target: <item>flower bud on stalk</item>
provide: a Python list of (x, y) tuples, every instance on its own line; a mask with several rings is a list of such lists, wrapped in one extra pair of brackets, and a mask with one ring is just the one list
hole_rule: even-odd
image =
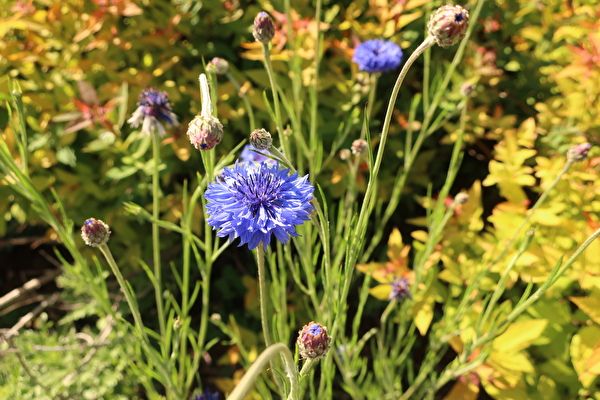
[(574, 146), (569, 149), (567, 155), (568, 160), (572, 162), (581, 161), (587, 158), (588, 153), (592, 146), (591, 144), (586, 142), (587, 143), (582, 143)]
[(405, 298), (411, 297), (410, 288), (410, 284), (407, 278), (403, 277), (395, 280), (391, 283), (392, 289), (389, 296), (389, 300), (401, 300)]
[(256, 149), (259, 150), (268, 150), (272, 145), (272, 137), (270, 133), (264, 129), (256, 129), (250, 133), (249, 143)]
[(217, 75), (224, 75), (228, 72), (229, 64), (225, 59), (218, 57), (214, 57), (207, 65), (206, 67), (207, 71), (215, 73)]
[(188, 126), (187, 135), (192, 145), (198, 150), (209, 150), (215, 147), (222, 140), (223, 134), (223, 127), (219, 120), (212, 115), (212, 105), (210, 97), (210, 91), (205, 73), (199, 76), (202, 101), (202, 112), (191, 121)]
[(428, 33), (440, 47), (449, 47), (459, 42), (465, 35), (469, 20), (469, 14), (467, 10), (460, 6), (456, 5), (446, 5), (437, 9), (432, 15), (428, 23)]
[(81, 235), (86, 245), (93, 247), (97, 247), (107, 243), (110, 236), (111, 232), (108, 225), (102, 221), (94, 218), (90, 218), (86, 220), (81, 228)]
[(257, 14), (254, 20), (253, 29), (253, 35), (256, 40), (257, 41), (265, 44), (270, 42), (274, 36), (275, 32), (275, 28), (272, 20), (268, 13), (262, 11)]
[(357, 155), (362, 155), (366, 150), (368, 146), (368, 143), (363, 139), (357, 139), (352, 142), (351, 148), (352, 154)]
[(349, 149), (341, 149), (339, 153), (339, 156), (342, 161), (346, 161), (346, 160), (350, 159), (351, 155), (351, 150)]
[(324, 356), (329, 347), (330, 340), (326, 328), (321, 324), (314, 322), (308, 322), (299, 332), (297, 342), (299, 348), (299, 352), (302, 358), (307, 359), (315, 359)]

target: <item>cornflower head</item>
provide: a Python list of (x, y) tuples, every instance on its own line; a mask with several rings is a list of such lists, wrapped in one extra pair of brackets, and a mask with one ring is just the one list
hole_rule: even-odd
[(107, 243), (111, 233), (109, 226), (101, 220), (94, 218), (88, 218), (84, 223), (81, 228), (81, 235), (86, 245), (93, 247), (97, 247)]
[(574, 146), (569, 149), (567, 153), (567, 158), (573, 162), (580, 161), (584, 160), (587, 156), (592, 146), (590, 143), (586, 142)]
[(269, 43), (274, 36), (275, 32), (275, 29), (273, 21), (267, 12), (261, 11), (256, 16), (254, 20), (252, 33), (256, 41), (260, 42), (264, 44)]
[(167, 95), (164, 91), (159, 91), (153, 88), (148, 88), (143, 90), (139, 97), (136, 109), (127, 122), (133, 127), (137, 128), (141, 126), (141, 132), (145, 134), (151, 134), (155, 132), (162, 136), (165, 132), (164, 124), (174, 126), (178, 124), (177, 116), (172, 112), (170, 103)]
[(427, 28), (429, 34), (440, 47), (449, 47), (459, 42), (464, 36), (468, 27), (469, 17), (468, 11), (459, 5), (445, 5), (434, 11), (429, 20)]
[(408, 297), (411, 297), (410, 288), (410, 283), (407, 277), (400, 277), (391, 282), (391, 290), (389, 296), (389, 300), (401, 300)]
[(239, 157), (239, 162), (246, 163), (263, 163), (276, 164), (277, 162), (273, 159), (265, 156), (260, 153), (269, 154), (271, 153), (267, 150), (259, 150), (250, 144), (243, 147), (243, 149)]
[(202, 102), (202, 109), (200, 114), (196, 116), (188, 125), (187, 134), (191, 144), (198, 150), (209, 150), (215, 147), (222, 140), (223, 134), (223, 127), (219, 120), (212, 115), (212, 106), (208, 81), (205, 74), (200, 74), (199, 78)]
[(240, 239), (240, 246), (247, 244), (250, 251), (261, 244), (267, 248), (273, 236), (282, 243), (287, 243), (290, 237), (298, 236), (294, 227), (308, 220), (313, 209), (311, 203), (314, 187), (308, 180), (308, 176), (300, 177), (295, 173), (291, 175), (290, 170), (281, 168), (278, 164), (262, 163), (257, 164), (237, 163), (232, 167), (224, 169), (222, 173), (213, 183), (209, 184), (204, 195), (207, 201), (208, 223), (217, 231), (217, 236), (222, 237), (228, 236), (229, 240)]
[(376, 73), (390, 71), (399, 67), (403, 58), (403, 53), (399, 46), (393, 42), (379, 39), (365, 41), (358, 45), (354, 51), (353, 62), (357, 64), (360, 70), (370, 73)]
[(219, 400), (220, 396), (218, 392), (214, 392), (208, 389), (206, 389), (202, 394), (196, 395), (195, 394), (194, 400)]
[(299, 331), (297, 341), (299, 352), (302, 358), (307, 359), (314, 359), (319, 358), (325, 355), (329, 347), (330, 341), (326, 327), (316, 322), (311, 321), (307, 324)]
[(218, 57), (214, 57), (206, 66), (207, 71), (212, 72), (213, 72), (218, 75), (224, 75), (228, 72), (229, 66), (229, 65), (228, 61), (222, 58)]

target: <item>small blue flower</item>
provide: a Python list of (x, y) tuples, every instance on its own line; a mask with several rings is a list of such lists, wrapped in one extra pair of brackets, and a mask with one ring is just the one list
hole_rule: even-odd
[(395, 280), (391, 283), (392, 289), (389, 296), (389, 300), (401, 300), (408, 297), (411, 297), (410, 288), (410, 284), (407, 278), (402, 277)]
[(206, 389), (203, 393), (194, 397), (194, 400), (219, 400), (220, 396), (218, 392), (213, 392), (208, 389)]
[(398, 68), (402, 61), (403, 53), (399, 46), (390, 41), (377, 39), (366, 41), (357, 46), (354, 52), (353, 61), (358, 65), (360, 70), (371, 73), (390, 71)]
[(174, 126), (178, 124), (177, 116), (172, 112), (168, 97), (166, 93), (152, 88), (147, 88), (140, 94), (136, 109), (128, 121), (131, 126), (136, 128), (141, 126), (141, 133), (150, 134), (154, 131), (163, 136), (165, 132), (163, 124)]
[(251, 145), (249, 144), (245, 146), (240, 154), (239, 159), (241, 162), (254, 163), (260, 163), (264, 162), (272, 164), (278, 163), (273, 159), (265, 156), (259, 153), (270, 154), (269, 150), (261, 150), (260, 153)]
[(314, 187), (308, 180), (308, 176), (300, 177), (296, 174), (290, 174), (290, 170), (280, 168), (277, 164), (262, 163), (250, 166), (242, 162), (225, 169), (215, 182), (209, 184), (204, 196), (207, 200), (208, 223), (216, 230), (219, 237), (228, 236), (230, 241), (240, 237), (240, 246), (247, 244), (250, 251), (262, 243), (266, 250), (273, 234), (281, 243), (287, 243), (290, 236), (298, 236), (294, 227), (308, 220), (313, 209), (311, 203)]

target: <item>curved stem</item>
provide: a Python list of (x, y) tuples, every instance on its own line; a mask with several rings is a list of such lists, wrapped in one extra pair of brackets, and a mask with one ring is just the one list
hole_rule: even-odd
[(135, 325), (141, 335), (145, 338), (145, 334), (144, 327), (141, 316), (134, 297), (114, 258), (107, 244), (103, 244), (98, 247), (105, 258), (117, 280), (118, 283), (124, 295), (134, 319)]
[(374, 164), (372, 170), (371, 178), (369, 180), (367, 188), (359, 216), (357, 227), (363, 227), (370, 211), (372, 202), (371, 199), (374, 194), (374, 190), (382, 160), (389, 131), (392, 115), (394, 110), (397, 97), (401, 86), (411, 66), (416, 60), (425, 50), (433, 45), (434, 41), (431, 37), (427, 37), (411, 55), (402, 68), (394, 85), (387, 108), (382, 130), (380, 142)]
[(269, 331), (266, 299), (265, 300), (266, 292), (265, 262), (264, 258), (265, 254), (264, 253), (265, 251), (262, 242), (257, 248), (257, 264), (258, 270), (259, 292), (260, 313), (261, 317), (261, 324), (263, 332), (263, 336), (267, 347), (271, 345), (272, 341)]
[(227, 400), (242, 400), (250, 391), (254, 385), (258, 377), (267, 365), (280, 353), (283, 357), (285, 366), (291, 388), (287, 400), (298, 400), (298, 373), (294, 363), (293, 357), (289, 349), (283, 343), (276, 343), (264, 350), (248, 370), (239, 383), (228, 397)]
[(153, 262), (153, 268), (155, 285), (155, 298), (157, 309), (160, 333), (164, 338), (165, 326), (162, 296), (160, 247), (159, 226), (159, 208), (160, 204), (159, 179), (160, 153), (160, 137), (157, 132), (152, 132), (153, 162), (152, 189), (153, 205), (152, 209), (153, 213), (152, 234)]

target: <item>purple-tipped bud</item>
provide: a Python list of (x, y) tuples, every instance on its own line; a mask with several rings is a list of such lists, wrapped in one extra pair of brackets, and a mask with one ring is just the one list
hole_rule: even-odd
[(227, 73), (228, 72), (229, 64), (225, 59), (217, 57), (215, 57), (207, 64), (206, 69), (210, 72), (212, 72), (218, 75), (223, 75)]
[(389, 300), (401, 300), (411, 296), (410, 289), (410, 285), (408, 279), (404, 277), (395, 280), (391, 283), (392, 289), (389, 296)]
[(257, 14), (254, 20), (253, 29), (253, 35), (256, 41), (263, 43), (269, 43), (274, 36), (275, 32), (275, 28), (272, 20), (268, 13), (262, 11)]
[(250, 135), (249, 142), (254, 148), (261, 151), (268, 150), (272, 145), (272, 137), (270, 133), (264, 129), (260, 128), (261, 129), (256, 129), (252, 131)]
[(308, 322), (299, 332), (297, 342), (299, 348), (299, 352), (302, 358), (309, 359), (315, 359), (324, 356), (329, 347), (330, 339), (328, 335), (327, 330), (323, 325), (315, 322)]
[(213, 148), (221, 142), (223, 135), (223, 126), (217, 118), (210, 116), (197, 115), (188, 125), (187, 135), (192, 145), (198, 150), (209, 150)]
[(81, 236), (87, 246), (97, 247), (107, 243), (110, 236), (111, 232), (108, 225), (102, 221), (94, 218), (88, 218), (84, 223), (81, 228)]
[(468, 82), (466, 82), (462, 84), (460, 90), (461, 94), (465, 97), (469, 97), (475, 90), (476, 86), (474, 83)]
[(469, 20), (469, 14), (467, 10), (460, 6), (456, 5), (446, 5), (437, 9), (430, 18), (428, 25), (428, 33), (440, 47), (449, 47), (459, 42), (465, 35)]
[(364, 153), (367, 149), (368, 145), (367, 141), (363, 139), (358, 139), (354, 140), (351, 146), (351, 148), (352, 154), (356, 155), (360, 155)]
[(582, 143), (574, 146), (569, 149), (567, 154), (567, 158), (572, 162), (584, 160), (587, 156), (592, 146), (591, 144), (586, 142), (587, 143)]
[(463, 192), (459, 192), (454, 198), (454, 204), (457, 205), (462, 205), (468, 202), (469, 198), (469, 196), (467, 193)]
[(342, 161), (346, 161), (346, 160), (350, 159), (351, 155), (352, 154), (350, 149), (341, 149), (339, 153), (339, 156)]
[(157, 133), (163, 136), (165, 132), (164, 125), (174, 126), (178, 124), (177, 116), (172, 112), (170, 103), (166, 93), (152, 88), (147, 88), (139, 95), (138, 106), (128, 121), (131, 126), (135, 128), (141, 127), (141, 132), (146, 134)]

